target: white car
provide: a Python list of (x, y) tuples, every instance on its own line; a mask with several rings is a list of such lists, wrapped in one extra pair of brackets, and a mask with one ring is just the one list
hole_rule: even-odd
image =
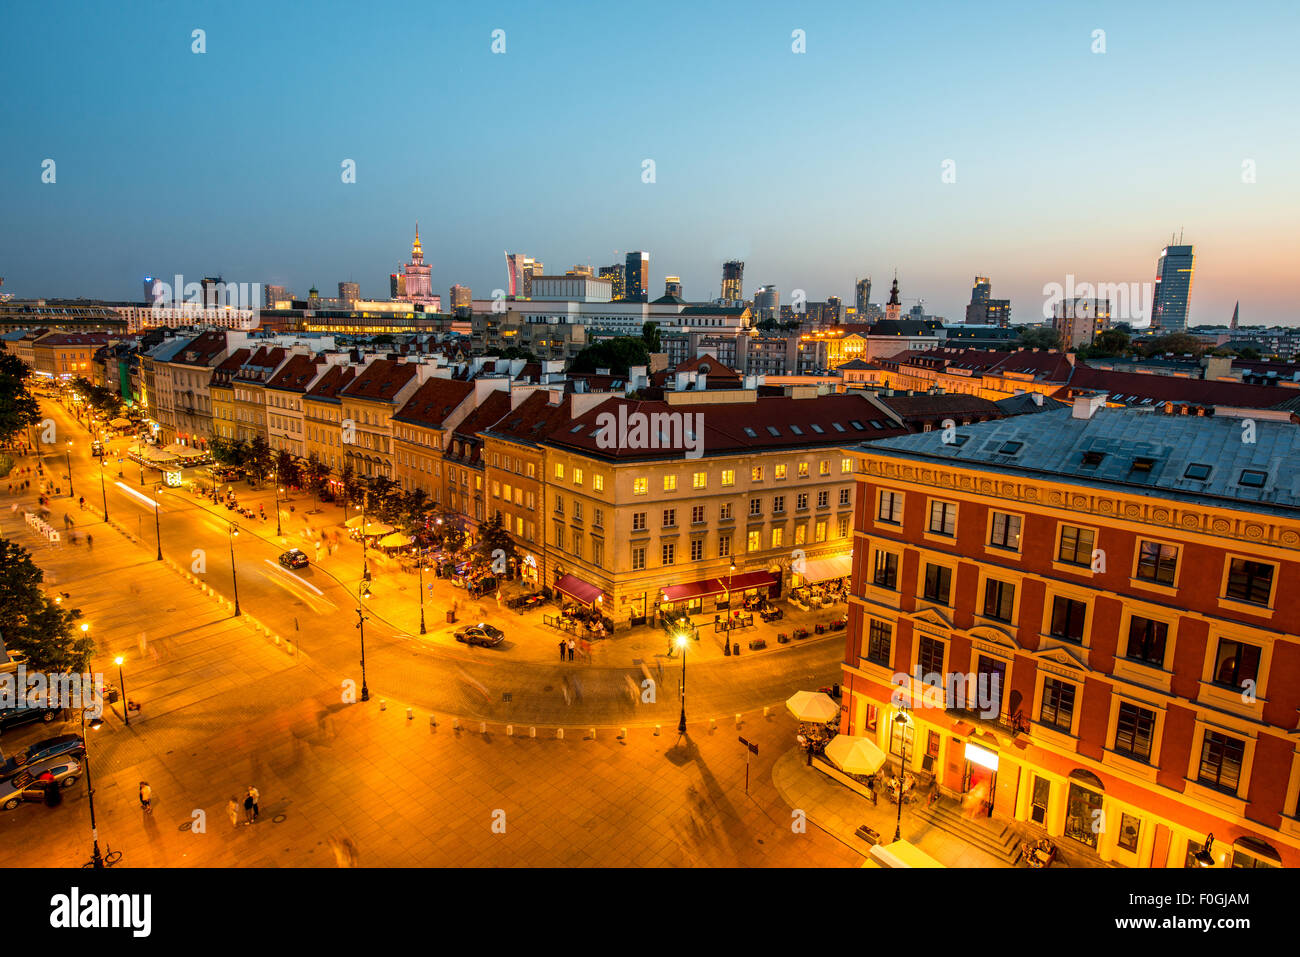
[(77, 782), (82, 772), (81, 763), (69, 755), (61, 755), (57, 757), (38, 762), (22, 770), (0, 785), (0, 809), (13, 810), (25, 802), (44, 802), (44, 784), (40, 779), (47, 771), (62, 788), (69, 788)]

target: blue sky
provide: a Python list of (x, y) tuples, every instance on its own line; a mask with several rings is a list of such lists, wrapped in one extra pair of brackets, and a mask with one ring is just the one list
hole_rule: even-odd
[[(1300, 77), (1292, 51), (1300, 5), (1266, 0), (1230, 9), (1211, 3), (772, 3), (545, 4), (172, 3), (6, 5), (0, 16), (0, 210), (0, 274), (14, 295), (140, 298), (143, 275), (283, 283), (302, 295), (313, 283), (330, 296), (339, 280), (358, 280), (364, 295), (387, 297), (387, 277), (407, 256), (416, 219), (437, 291), (465, 282), (481, 297), (505, 284), (504, 249), (536, 256), (553, 272), (576, 263), (607, 264), (633, 248), (650, 250), (654, 293), (667, 273), (681, 275), (688, 299), (717, 296), (722, 259), (744, 258), (746, 291), (765, 283), (851, 301), (854, 277), (872, 275), (880, 302), (896, 268), (905, 299), (925, 298), (927, 311), (960, 319), (974, 274), (989, 275), (1020, 321), (1041, 317), (1046, 282), (1151, 282), (1159, 249), (1178, 228), (1198, 248), (1191, 321), (1225, 322), (1240, 298), (1243, 322), (1295, 322), (1296, 213), (1300, 206), (1300, 149), (1293, 99)], [(356, 160), (356, 184), (341, 183), (342, 160)], [(192, 30), (205, 29), (207, 53), (192, 54)], [(491, 53), (493, 29), (506, 31), (506, 54)], [(43, 159), (56, 160), (56, 183), (41, 183)], [(642, 183), (642, 160), (655, 160), (656, 183)], [(1242, 183), (1242, 161), (1254, 160), (1258, 182)], [(793, 30), (805, 31), (807, 53), (791, 52)], [(1106, 53), (1092, 53), (1095, 29), (1105, 30)], [(956, 183), (941, 181), (944, 160), (955, 161)]]

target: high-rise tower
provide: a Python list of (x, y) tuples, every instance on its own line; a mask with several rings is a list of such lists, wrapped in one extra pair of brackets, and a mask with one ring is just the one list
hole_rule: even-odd
[(743, 297), (743, 281), (744, 261), (728, 261), (723, 263), (721, 291), (720, 298), (726, 301), (741, 301)]
[(1194, 245), (1170, 245), (1162, 249), (1158, 262), (1152, 304), (1151, 327), (1166, 332), (1186, 331), (1194, 266)]

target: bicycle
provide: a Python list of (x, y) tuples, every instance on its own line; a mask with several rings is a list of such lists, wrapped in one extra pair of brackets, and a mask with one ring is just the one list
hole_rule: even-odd
[[(122, 852), (112, 850), (111, 847), (106, 847), (106, 851), (102, 856), (102, 867), (110, 867), (114, 866), (120, 862), (122, 858)], [(85, 862), (82, 866), (83, 869), (92, 869), (97, 866), (93, 858), (89, 861)]]

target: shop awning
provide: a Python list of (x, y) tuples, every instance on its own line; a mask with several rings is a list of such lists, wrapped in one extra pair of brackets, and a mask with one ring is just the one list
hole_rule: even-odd
[(719, 581), (728, 591), (741, 591), (763, 587), (770, 587), (776, 583), (776, 579), (771, 573), (764, 571), (760, 571), (720, 577)]
[(661, 590), (665, 602), (673, 603), (720, 594), (726, 590), (724, 585), (718, 579), (713, 578), (700, 581), (667, 586)]
[(851, 573), (851, 555), (841, 555), (806, 561), (802, 575), (806, 584), (810, 584), (848, 577)]
[(585, 605), (594, 605), (603, 592), (601, 588), (577, 578), (570, 574), (565, 574), (555, 584), (556, 589), (581, 603)]

